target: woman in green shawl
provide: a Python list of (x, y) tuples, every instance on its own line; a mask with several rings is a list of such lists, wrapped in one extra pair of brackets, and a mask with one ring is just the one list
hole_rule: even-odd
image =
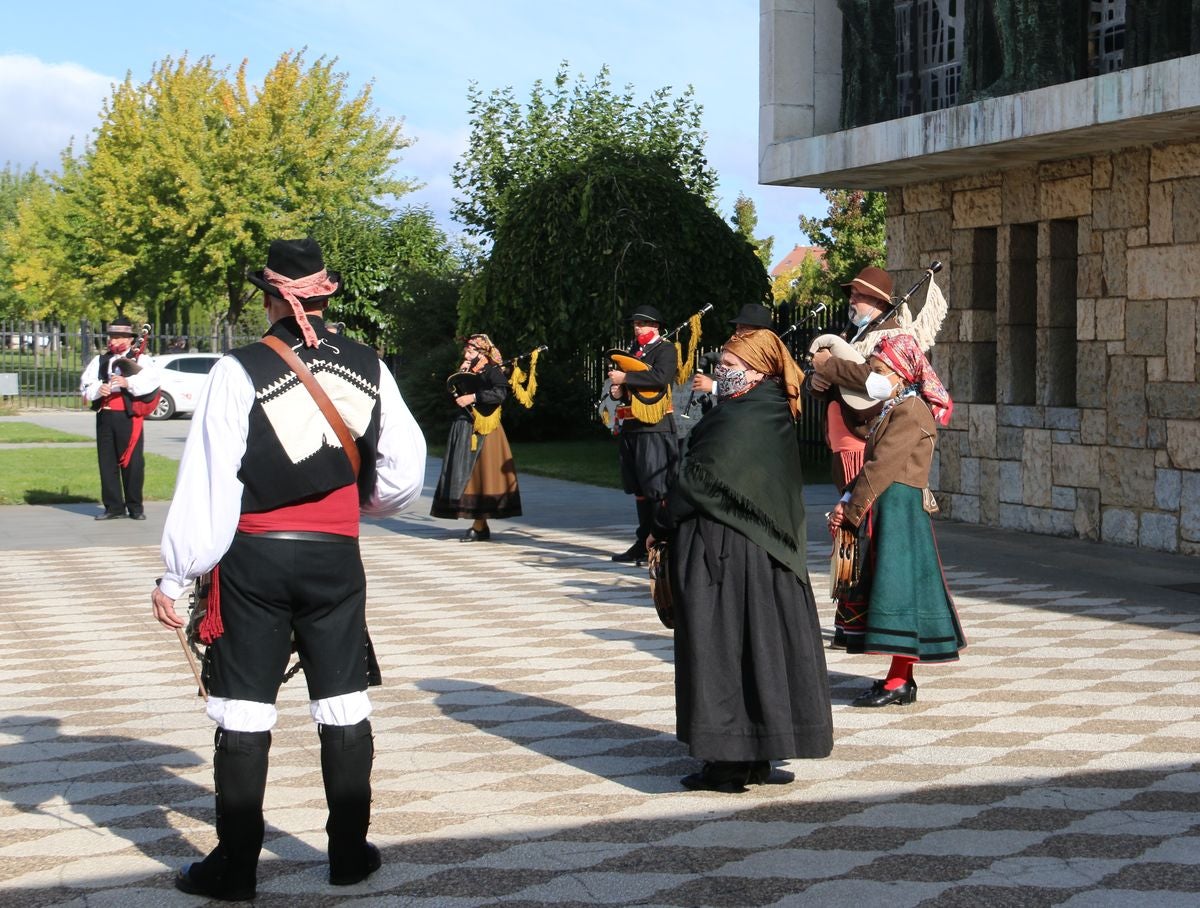
[(681, 780), (686, 788), (734, 792), (770, 781), (790, 781), (792, 775), (772, 770), (771, 760), (826, 757), (832, 750), (831, 704), (819, 620), (807, 578), (800, 453), (795, 427), (802, 375), (776, 334), (763, 329), (739, 332), (725, 345), (716, 371), (718, 402), (691, 433), (677, 479), (660, 517), (659, 535), (669, 532), (669, 575), (674, 598), (677, 735), (704, 764), (700, 770)]

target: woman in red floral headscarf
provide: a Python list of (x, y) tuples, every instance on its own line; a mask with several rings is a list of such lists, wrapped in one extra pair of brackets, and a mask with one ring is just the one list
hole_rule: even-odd
[(851, 704), (862, 708), (915, 703), (917, 690), (912, 668), (916, 662), (954, 662), (966, 642), (945, 583), (928, 510), (936, 509), (927, 487), (938, 426), (948, 423), (954, 404), (915, 340), (906, 334), (881, 340), (872, 353), (866, 391), (885, 405), (871, 427), (861, 472), (830, 515), (831, 530), (846, 524), (865, 529), (870, 549), (858, 594), (868, 605), (845, 630), (848, 651), (893, 656), (888, 675), (858, 696)]

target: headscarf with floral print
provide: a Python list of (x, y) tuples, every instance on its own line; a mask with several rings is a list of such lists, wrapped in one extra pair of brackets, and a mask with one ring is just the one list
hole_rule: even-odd
[(872, 355), (880, 359), (897, 373), (907, 385), (914, 386), (919, 396), (924, 399), (938, 423), (944, 426), (949, 422), (952, 413), (953, 403), (947, 391), (915, 339), (911, 335), (901, 334), (885, 338), (874, 349)]

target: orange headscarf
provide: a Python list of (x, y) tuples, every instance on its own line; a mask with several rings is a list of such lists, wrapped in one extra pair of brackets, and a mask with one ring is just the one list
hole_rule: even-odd
[(805, 377), (802, 371), (778, 336), (769, 328), (737, 332), (725, 345), (725, 349), (741, 359), (754, 369), (779, 380), (786, 394), (793, 419), (797, 419), (801, 412), (800, 389)]

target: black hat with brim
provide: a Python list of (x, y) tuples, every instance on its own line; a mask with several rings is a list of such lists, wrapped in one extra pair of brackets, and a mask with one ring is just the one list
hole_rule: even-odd
[(656, 307), (649, 305), (643, 305), (634, 310), (633, 314), (629, 315), (628, 322), (641, 321), (657, 323), (660, 327), (664, 325), (664, 320), (660, 312)]
[(748, 303), (743, 305), (736, 318), (730, 320), (730, 326), (744, 325), (759, 328), (769, 328), (773, 326), (772, 312), (767, 307), (757, 303)]
[(108, 326), (105, 333), (112, 336), (134, 336), (135, 331), (131, 321), (127, 317), (119, 316), (111, 321)]
[[(273, 240), (269, 246), (266, 269), (246, 274), (247, 280), (272, 295), (282, 298), (277, 287), (264, 277), (264, 270), (269, 269), (290, 279), (307, 277), (325, 270), (322, 253), (318, 242), (310, 237), (296, 240)], [(342, 285), (340, 274), (334, 271), (327, 271), (328, 280), (338, 285), (332, 293), (302, 298), (301, 303), (306, 308), (315, 308), (321, 303), (340, 292)]]

